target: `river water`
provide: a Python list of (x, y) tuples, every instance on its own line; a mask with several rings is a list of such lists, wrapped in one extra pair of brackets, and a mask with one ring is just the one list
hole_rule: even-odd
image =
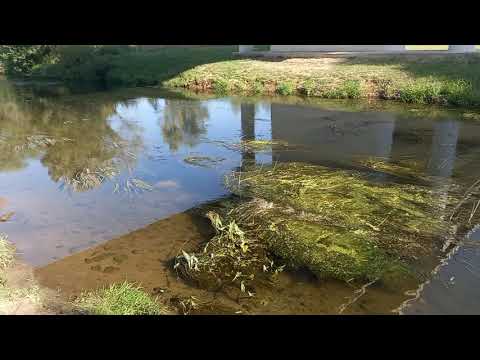
[[(191, 288), (175, 277), (166, 264), (181, 246), (193, 246), (212, 235), (207, 222), (187, 210), (230, 195), (223, 184), (224, 176), (247, 161), (266, 164), (296, 161), (343, 168), (355, 167), (359, 159), (376, 158), (386, 161), (407, 160), (430, 175), (468, 186), (480, 177), (480, 120), (472, 111), (373, 102), (319, 100), (292, 98), (262, 98), (216, 97), (154, 88), (72, 92), (69, 88), (54, 84), (16, 83), (0, 80), (0, 215), (10, 213), (8, 220), (0, 223), (0, 232), (8, 234), (24, 261), (35, 267), (42, 283), (73, 296), (82, 290), (125, 279), (140, 282), (152, 293), (193, 295), (219, 302), (210, 312), (297, 314), (334, 314), (352, 299), (356, 299), (343, 313), (370, 314), (399, 312), (409, 314), (480, 313), (480, 235), (474, 231), (458, 247), (444, 254), (432, 276), (406, 294), (370, 287), (357, 298), (359, 289), (334, 281), (317, 281), (307, 274), (282, 274), (276, 288), (259, 290), (255, 300), (235, 300)], [(224, 145), (243, 140), (276, 140), (298, 145), (292, 149), (275, 149), (269, 152), (243, 153)]]

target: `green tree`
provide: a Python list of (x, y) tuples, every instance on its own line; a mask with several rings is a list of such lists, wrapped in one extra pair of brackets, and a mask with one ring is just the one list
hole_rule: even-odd
[(3, 65), (7, 75), (30, 75), (35, 68), (40, 65), (53, 62), (56, 58), (56, 45), (0, 45), (0, 61)]

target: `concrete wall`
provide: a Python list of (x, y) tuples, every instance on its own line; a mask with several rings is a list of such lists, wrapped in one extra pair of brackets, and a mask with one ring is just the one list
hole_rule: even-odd
[[(274, 52), (348, 52), (405, 52), (409, 51), (405, 45), (271, 45), (271, 51)], [(475, 45), (448, 45), (448, 52), (459, 53), (467, 53), (476, 51)], [(245, 51), (252, 51), (249, 49), (245, 48)]]
[(271, 52), (303, 52), (314, 51), (337, 52), (359, 52), (366, 51), (370, 52), (381, 51), (405, 51), (405, 45), (271, 45)]

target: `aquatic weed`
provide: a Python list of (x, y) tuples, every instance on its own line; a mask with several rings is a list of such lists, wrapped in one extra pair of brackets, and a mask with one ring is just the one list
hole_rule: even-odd
[(184, 251), (175, 258), (174, 268), (180, 276), (186, 280), (195, 282), (200, 287), (211, 289), (218, 289), (226, 286), (235, 287), (248, 296), (254, 296), (253, 286), (257, 281), (271, 281), (271, 276), (279, 273), (283, 268), (276, 266), (267, 255), (266, 248), (263, 244), (250, 236), (239, 228), (235, 221), (224, 223), (219, 214), (210, 210), (207, 215), (216, 232), (216, 236), (207, 243), (201, 252), (189, 254)]

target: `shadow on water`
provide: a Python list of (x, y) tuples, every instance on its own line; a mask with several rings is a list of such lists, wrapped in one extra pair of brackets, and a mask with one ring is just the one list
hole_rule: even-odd
[[(344, 313), (389, 313), (413, 295), (372, 285), (356, 300), (359, 288), (337, 281), (316, 281), (303, 273), (282, 273), (274, 287), (260, 287), (254, 299), (238, 300), (227, 293), (217, 294), (194, 288), (177, 279), (169, 261), (181, 250), (194, 251), (212, 236), (212, 230), (200, 212), (188, 210), (229, 195), (223, 184), (224, 174), (252, 163), (263, 164), (299, 162), (366, 171), (363, 162), (369, 160), (406, 165), (417, 172), (438, 179), (432, 186), (437, 189), (439, 202), (445, 201), (445, 212), (438, 216), (448, 216), (447, 199), (455, 184), (468, 187), (480, 177), (480, 122), (462, 117), (462, 109), (454, 111), (429, 107), (293, 98), (216, 98), (210, 95), (154, 89), (128, 89), (105, 92), (74, 94), (53, 86), (40, 89), (24, 84), (18, 87), (3, 81), (0, 86), (0, 197), (3, 211), (15, 213), (8, 221), (0, 223), (1, 231), (9, 234), (25, 261), (37, 267), (37, 274), (42, 283), (52, 288), (60, 288), (66, 296), (77, 296), (80, 291), (127, 279), (139, 282), (150, 292), (174, 301), (176, 297), (194, 295), (207, 300), (213, 307), (205, 312), (286, 313), (337, 313), (342, 305), (355, 299)], [(474, 256), (461, 259), (471, 264), (466, 272), (451, 266), (457, 295), (449, 303), (447, 297), (426, 289), (421, 293), (426, 302), (417, 306), (418, 312), (450, 311), (465, 302), (467, 312), (479, 312), (467, 287), (479, 280), (474, 276), (480, 260)], [(255, 140), (276, 140), (290, 145), (240, 151), (232, 145)], [(384, 171), (369, 169), (372, 181), (413, 183), (408, 173), (400, 177)], [(475, 242), (467, 243), (458, 253), (478, 254)], [(425, 266), (433, 269), (446, 254), (441, 253)], [(430, 299), (440, 297), (448, 303), (437, 306)], [(203, 159), (201, 164), (186, 159)]]

